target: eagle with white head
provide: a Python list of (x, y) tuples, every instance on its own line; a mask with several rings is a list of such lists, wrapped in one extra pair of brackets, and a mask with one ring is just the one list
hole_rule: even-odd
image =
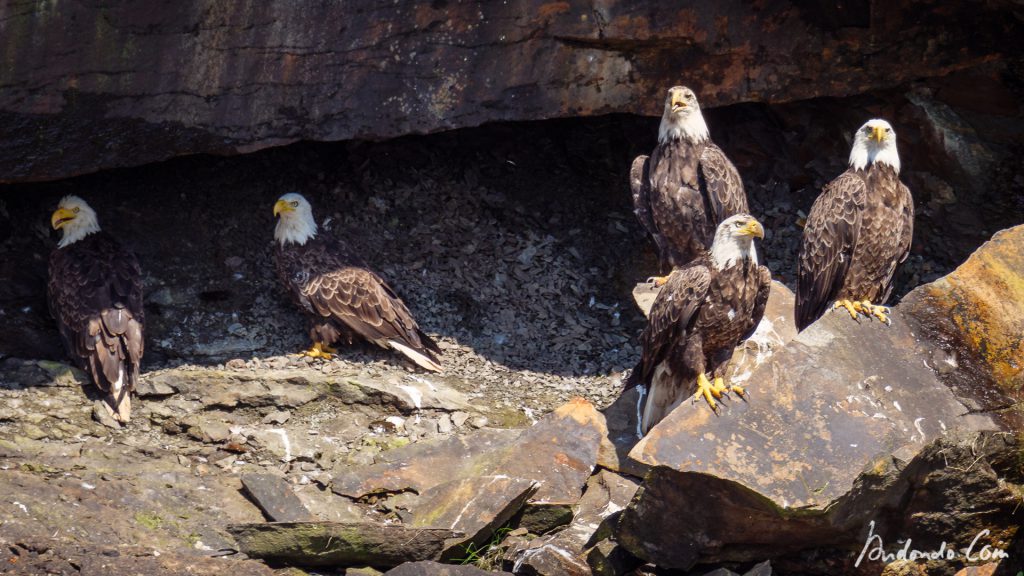
[[(735, 348), (751, 336), (762, 319), (770, 291), (771, 275), (767, 267), (759, 264), (753, 239), (764, 237), (764, 229), (756, 219), (746, 214), (738, 214), (725, 219), (717, 228), (711, 248), (690, 262), (673, 270), (652, 305), (647, 326), (641, 336), (642, 358), (630, 375), (625, 387), (644, 386), (646, 396), (641, 419), (641, 432), (645, 434), (666, 415), (688, 397), (704, 398), (714, 411), (717, 407), (716, 399), (731, 391), (743, 396), (744, 390), (739, 386), (725, 384), (724, 377)], [(706, 376), (712, 374), (713, 382)]]
[[(669, 88), (659, 129), (658, 144), (650, 156), (639, 156), (633, 162), (631, 172), (631, 187), (635, 214), (657, 245), (662, 271), (684, 265), (710, 248), (718, 224), (732, 215), (748, 212), (748, 205), (742, 181), (735, 167), (722, 150), (711, 141), (709, 132), (694, 91), (683, 86)], [(668, 277), (655, 278), (660, 285)]]
[(131, 393), (137, 385), (144, 348), (144, 326), (143, 291), (140, 266), (135, 256), (110, 235), (101, 231), (95, 211), (80, 197), (68, 196), (61, 200), (51, 219), (52, 228), (62, 231), (62, 238), (50, 255), (48, 289), (50, 311), (56, 320), (65, 349), (74, 362), (89, 374), (92, 381), (105, 395), (102, 403), (114, 419), (121, 423), (130, 421)]
[(797, 329), (803, 330), (830, 309), (845, 309), (855, 321), (862, 315), (889, 324), (889, 310), (882, 305), (890, 295), (896, 268), (908, 257), (913, 233), (914, 207), (911, 191), (899, 180), (900, 164), (895, 130), (885, 120), (871, 119), (855, 132), (847, 170), (827, 185), (814, 203), (807, 220), (798, 257), (798, 284), (795, 307)]
[(300, 194), (292, 193), (281, 196), (272, 210), (278, 220), (274, 233), (276, 244), (276, 265), (279, 278), (297, 305), (305, 312), (309, 322), (309, 335), (314, 344), (303, 355), (330, 360), (335, 351), (332, 347), (337, 342), (352, 343), (357, 336), (384, 348), (397, 350), (419, 366), (430, 371), (441, 371), (440, 349), (419, 327), (408, 309), (392, 288), (342, 241), (320, 233), (309, 202)]

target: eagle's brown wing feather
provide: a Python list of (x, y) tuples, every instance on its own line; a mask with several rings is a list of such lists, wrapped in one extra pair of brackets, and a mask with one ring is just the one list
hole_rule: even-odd
[(650, 165), (650, 160), (648, 156), (640, 155), (633, 162), (630, 174), (630, 183), (635, 214), (643, 227), (654, 239), (660, 251), (664, 251), (664, 238), (659, 232), (651, 212), (650, 186), (651, 186), (649, 173)]
[(686, 338), (687, 332), (704, 300), (711, 282), (711, 270), (700, 260), (695, 260), (685, 267), (674, 270), (661, 290), (652, 306), (647, 326), (641, 336), (642, 355), (641, 360), (630, 379), (629, 386), (649, 381), (657, 365), (666, 360), (673, 346)]
[(838, 177), (826, 186), (813, 205), (805, 227), (798, 257), (798, 285), (796, 297), (796, 322), (799, 330), (803, 330), (823, 314), (838, 295), (851, 264), (853, 253), (859, 238), (866, 188), (864, 180), (849, 170)]
[[(333, 252), (323, 244), (301, 252), (285, 249), (278, 252), (285, 269), (282, 275), (299, 302), (310, 312), (322, 318), (335, 320), (367, 340), (385, 348), (396, 348), (409, 355), (402, 346), (426, 357), (429, 362), (422, 363), (413, 356), (413, 360), (428, 369), (438, 369), (440, 349), (418, 326), (411, 313), (394, 291), (381, 277), (367, 268), (349, 263), (356, 261)], [(287, 273), (297, 268), (301, 270), (301, 274)]]
[(751, 315), (752, 325), (748, 332), (744, 334), (738, 345), (750, 338), (756, 330), (764, 315), (771, 288), (771, 271), (764, 265), (758, 267), (758, 284), (754, 304)]
[(747, 199), (741, 177), (733, 164), (719, 147), (709, 141), (702, 151), (699, 165), (701, 177), (706, 187), (708, 199), (712, 209), (712, 218), (715, 226), (727, 218), (736, 214), (749, 212)]
[(892, 291), (896, 268), (908, 258), (913, 236), (914, 212), (914, 204), (910, 190), (902, 182), (898, 182), (899, 193), (903, 200), (903, 209), (900, 216), (900, 234), (897, 253), (900, 255), (897, 261), (894, 261), (888, 275), (885, 289), (878, 303), (887, 301)]
[[(129, 394), (137, 385), (141, 361), (144, 351), (144, 316), (140, 266), (134, 255), (105, 234), (96, 233), (65, 248), (55, 250), (51, 256), (48, 288), (51, 312), (57, 320), (59, 330), (69, 354), (83, 369), (87, 370), (97, 387), (108, 393), (108, 402), (122, 422), (129, 419), (130, 405)], [(120, 390), (115, 390), (120, 380)]]

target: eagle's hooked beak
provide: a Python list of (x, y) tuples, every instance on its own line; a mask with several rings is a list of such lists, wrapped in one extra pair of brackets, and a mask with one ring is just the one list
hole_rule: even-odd
[(886, 134), (885, 128), (881, 126), (872, 126), (872, 131), (871, 138), (876, 141), (881, 143), (884, 139)]
[(68, 222), (76, 218), (75, 212), (65, 208), (59, 208), (51, 215), (51, 224), (53, 229), (57, 230), (63, 227)]
[(290, 203), (284, 200), (278, 200), (275, 204), (273, 210), (274, 217), (278, 217), (281, 213), (294, 211), (294, 208), (290, 204)]
[(750, 220), (741, 230), (741, 234), (762, 239), (764, 238), (764, 230), (762, 225), (756, 220)]
[(673, 111), (686, 108), (687, 104), (681, 93), (673, 93), (671, 96), (671, 106)]

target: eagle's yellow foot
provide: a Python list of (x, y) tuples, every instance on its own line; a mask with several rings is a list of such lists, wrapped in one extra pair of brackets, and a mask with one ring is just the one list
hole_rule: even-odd
[(873, 305), (868, 299), (854, 304), (858, 311), (866, 316), (876, 318), (887, 325), (891, 325), (891, 321), (889, 317), (890, 311), (886, 306)]
[(321, 358), (325, 360), (329, 360), (334, 356), (332, 356), (336, 351), (335, 349), (330, 347), (325, 344), (318, 342), (314, 342), (313, 346), (309, 349), (298, 354), (298, 356), (304, 356), (312, 358)]
[(858, 320), (858, 314), (859, 310), (858, 307), (860, 303), (855, 302), (845, 299), (841, 300), (837, 300), (833, 305), (832, 310), (843, 308), (850, 314), (852, 319)]
[(723, 377), (716, 377), (714, 380), (714, 388), (724, 392), (734, 392), (742, 398), (745, 397), (746, 393), (745, 389), (741, 386), (737, 385), (725, 385)]
[(669, 276), (654, 276), (648, 278), (646, 282), (654, 284), (655, 287), (660, 287), (667, 283)]
[(725, 390), (725, 386), (720, 383), (721, 379), (717, 378), (714, 384), (702, 373), (698, 375), (697, 384), (697, 391), (694, 398), (703, 397), (707, 402), (713, 411), (717, 411), (717, 406), (716, 398), (721, 398)]

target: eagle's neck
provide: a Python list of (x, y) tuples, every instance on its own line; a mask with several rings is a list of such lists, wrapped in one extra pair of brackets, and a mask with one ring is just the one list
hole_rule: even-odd
[(81, 240), (89, 235), (100, 231), (99, 223), (95, 220), (84, 220), (86, 221), (76, 222), (74, 226), (63, 228), (63, 235), (58, 244), (58, 248), (64, 248)]
[(681, 116), (668, 111), (664, 114), (659, 127), (659, 144), (665, 144), (669, 142), (682, 140), (696, 144), (707, 141), (710, 137), (707, 125), (700, 111), (694, 110), (685, 115)]
[(284, 218), (279, 219), (275, 228), (274, 237), (282, 247), (290, 243), (294, 243), (300, 245), (304, 245), (311, 239), (315, 238), (318, 232), (317, 224), (311, 215), (295, 214), (294, 217)]
[(710, 250), (711, 259), (716, 270), (720, 271), (745, 261), (750, 261), (754, 266), (758, 265), (758, 259), (756, 251), (750, 238), (739, 238), (729, 235), (724, 236), (718, 235), (715, 239)]
[(865, 170), (875, 164), (880, 164), (890, 166), (899, 174), (901, 165), (899, 156), (896, 147), (894, 143), (887, 142), (881, 145), (875, 145), (862, 139), (858, 139), (852, 148), (849, 160), (849, 166), (855, 170)]

